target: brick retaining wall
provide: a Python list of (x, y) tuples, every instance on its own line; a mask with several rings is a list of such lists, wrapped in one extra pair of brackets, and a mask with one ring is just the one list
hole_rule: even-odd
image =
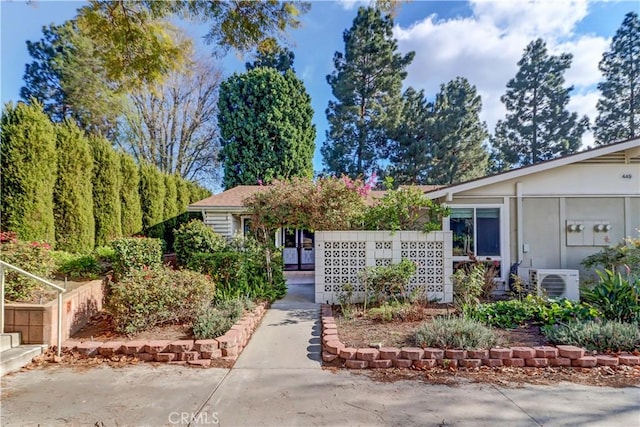
[(477, 368), (481, 366), (498, 367), (574, 367), (589, 368), (599, 366), (640, 365), (640, 356), (629, 354), (610, 355), (592, 354), (579, 347), (565, 345), (551, 346), (495, 348), (487, 350), (459, 350), (432, 348), (406, 347), (400, 348), (393, 347), (371, 348), (350, 348), (340, 341), (333, 313), (330, 305), (322, 305), (321, 311), (323, 331), (322, 336), (322, 358), (324, 362), (342, 362), (344, 367), (352, 369), (381, 368), (416, 368), (420, 369), (431, 368), (438, 366), (451, 367)]
[(62, 352), (75, 352), (86, 356), (101, 357), (107, 357), (118, 354), (135, 356), (139, 360), (145, 362), (162, 362), (171, 364), (190, 365), (206, 367), (210, 365), (212, 361), (218, 359), (234, 363), (247, 344), (252, 334), (258, 326), (268, 307), (265, 302), (257, 306), (252, 313), (246, 314), (225, 334), (215, 339), (197, 340), (182, 340), (110, 341), (106, 342), (94, 341), (67, 341), (62, 344)]

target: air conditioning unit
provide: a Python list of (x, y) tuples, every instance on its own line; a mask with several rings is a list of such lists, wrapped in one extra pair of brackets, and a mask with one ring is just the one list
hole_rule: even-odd
[(579, 274), (578, 270), (555, 269), (530, 269), (529, 274), (530, 284), (532, 288), (537, 289), (538, 296), (546, 296), (552, 298), (565, 298), (570, 300), (579, 301), (580, 296), (579, 287)]

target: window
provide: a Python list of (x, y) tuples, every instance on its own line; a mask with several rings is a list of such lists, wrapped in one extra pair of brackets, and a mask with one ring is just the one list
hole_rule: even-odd
[(452, 208), (450, 218), (450, 229), (453, 233), (453, 257), (467, 257), (471, 254), (481, 258), (489, 258), (493, 259), (501, 257), (500, 214), (500, 208), (484, 208)]

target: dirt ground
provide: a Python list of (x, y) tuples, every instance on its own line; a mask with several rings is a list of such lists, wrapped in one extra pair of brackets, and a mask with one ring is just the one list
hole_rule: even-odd
[(121, 341), (148, 340), (158, 339), (167, 340), (193, 339), (194, 337), (190, 325), (168, 325), (157, 327), (132, 335), (126, 335), (117, 333), (113, 324), (111, 315), (103, 311), (92, 317), (89, 323), (71, 337), (70, 340)]

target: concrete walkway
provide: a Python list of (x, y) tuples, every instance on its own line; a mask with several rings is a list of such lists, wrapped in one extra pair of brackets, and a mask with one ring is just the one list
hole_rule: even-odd
[(82, 425), (99, 426), (132, 425), (312, 426), (364, 425), (483, 426), (640, 426), (640, 387), (618, 389), (591, 387), (565, 383), (552, 386), (499, 387), (487, 384), (462, 383), (456, 386), (433, 385), (415, 381), (401, 381), (393, 383), (376, 383), (361, 374), (344, 371), (333, 372), (322, 370), (320, 360), (319, 306), (313, 303), (313, 286), (291, 284), (286, 298), (273, 304), (233, 369), (200, 369), (148, 364), (115, 369), (104, 367), (85, 370), (57, 367), (13, 374), (2, 378), (2, 400), (0, 425)]

